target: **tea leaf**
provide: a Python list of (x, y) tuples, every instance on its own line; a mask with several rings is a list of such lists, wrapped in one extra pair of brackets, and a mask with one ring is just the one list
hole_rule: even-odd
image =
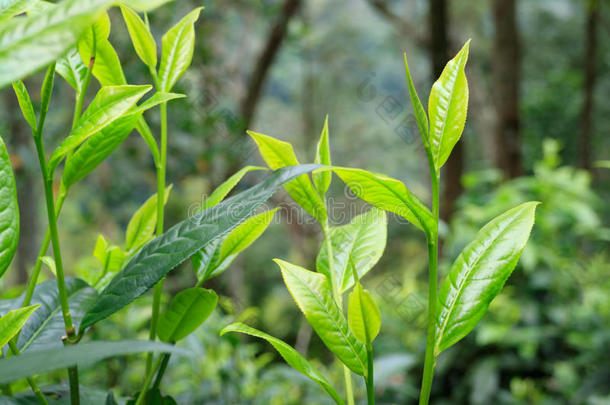
[(4, 0), (0, 5), (0, 24), (14, 16), (28, 11), (38, 0)]
[(469, 333), (483, 316), (492, 300), (500, 291), (516, 265), (529, 237), (534, 221), (537, 202), (528, 202), (514, 208), (493, 219), (479, 231), (472, 242), (465, 247), (453, 264), (440, 289), (437, 315), (436, 354), (450, 347)]
[(56, 62), (56, 70), (68, 83), (72, 87), (76, 90), (77, 94), (83, 90), (83, 86), (87, 69), (87, 67), (81, 59), (76, 48), (72, 48)]
[(216, 205), (225, 198), (228, 193), (233, 189), (246, 174), (252, 171), (257, 170), (267, 170), (266, 168), (255, 166), (246, 166), (234, 174), (230, 177), (213, 191), (204, 201), (202, 205), (202, 209), (206, 209)]
[(34, 130), (36, 129), (36, 117), (30, 97), (26, 87), (24, 83), (20, 80), (12, 83), (12, 85), (19, 104), (20, 108), (25, 119), (31, 128)]
[(346, 320), (341, 310), (336, 304), (327, 278), (322, 274), (309, 271), (303, 268), (278, 259), (273, 260), (280, 266), (284, 281), (293, 298), (308, 321), (329, 350), (335, 354), (339, 360), (355, 373), (363, 376), (367, 369), (366, 348), (350, 331)]
[(413, 82), (407, 60), (406, 52), (404, 55), (405, 69), (408, 84), (409, 94), (417, 125), (421, 135), (424, 144), (426, 148), (429, 148), (429, 125), (427, 116), (423, 106), (418, 95)]
[(315, 169), (317, 165), (301, 165), (277, 170), (257, 185), (226, 200), (221, 203), (179, 223), (160, 236), (154, 239), (143, 247), (101, 293), (98, 299), (89, 310), (81, 326), (81, 330), (94, 324), (119, 310), (147, 291), (171, 270), (208, 244), (229, 232), (245, 220), (280, 188), (297, 177)]
[[(125, 248), (127, 251), (136, 250), (142, 246), (150, 240), (154, 234), (157, 220), (157, 194), (155, 193), (136, 211), (130, 220), (127, 227), (126, 233)], [(173, 185), (170, 185), (166, 187), (164, 195), (164, 205), (166, 204)]]
[(406, 219), (425, 232), (431, 232), (435, 229), (434, 224), (434, 217), (430, 211), (416, 196), (412, 194), (402, 182), (382, 174), (377, 174), (360, 169), (346, 168), (333, 168), (332, 170), (341, 178), (355, 195), (378, 208), (397, 214)]
[(302, 373), (321, 386), (333, 399), (336, 403), (342, 405), (344, 401), (328, 381), (309, 361), (293, 348), (281, 340), (242, 323), (237, 322), (227, 326), (221, 331), (221, 335), (230, 332), (237, 332), (246, 334), (260, 338), (265, 340), (273, 346), (287, 363), (296, 370)]
[(430, 131), (429, 136), (430, 146), (436, 169), (439, 170), (447, 160), (454, 146), (460, 138), (464, 128), (467, 113), (468, 101), (468, 86), (464, 68), (468, 57), (469, 45), (469, 40), (454, 58), (447, 63), (440, 77), (434, 84), (430, 94), (428, 106), (428, 113), (430, 121)]
[[(268, 136), (250, 131), (247, 131), (257, 144), (260, 154), (269, 167), (274, 170), (282, 167), (299, 164), (291, 144), (287, 142), (281, 141)], [(326, 218), (326, 209), (323, 201), (312, 185), (311, 181), (307, 175), (303, 175), (293, 182), (286, 185), (285, 188), (294, 201), (320, 222), (324, 222)]]
[(43, 12), (21, 18), (12, 19), (0, 25), (0, 88), (10, 83), (23, 78), (56, 60), (69, 49), (74, 46), (81, 35), (112, 2), (108, 0), (66, 0), (53, 7), (49, 7)]
[(106, 127), (119, 118), (135, 105), (138, 100), (147, 92), (152, 88), (148, 85), (142, 86), (122, 85), (124, 86), (112, 86), (102, 87), (85, 111), (72, 131), (53, 152), (49, 160), (49, 164), (51, 168), (55, 168), (64, 157), (82, 143), (90, 136)]
[(192, 11), (184, 17), (162, 37), (162, 50), (161, 61), (159, 69), (159, 74), (160, 90), (165, 91), (169, 91), (184, 73), (190, 64), (193, 56), (195, 35), (194, 30), (194, 24), (198, 18), (203, 7), (199, 7)]
[(134, 47), (137, 54), (142, 61), (152, 69), (155, 69), (157, 62), (157, 51), (155, 41), (149, 29), (136, 12), (129, 8), (121, 5), (121, 11)]
[(29, 306), (12, 310), (0, 317), (0, 348), (4, 347), (21, 329), (31, 315), (40, 305), (32, 305)]
[(353, 291), (349, 294), (348, 305), (348, 323), (351, 331), (359, 340), (368, 346), (376, 337), (380, 331), (381, 323), (381, 315), (378, 307), (370, 293), (362, 287), (361, 283), (357, 283)]
[[(343, 293), (354, 285), (354, 266), (357, 271), (359, 279), (369, 272), (381, 257), (386, 245), (387, 231), (387, 218), (385, 212), (376, 208), (372, 208), (367, 212), (353, 218), (349, 224), (331, 228), (329, 233), (333, 254), (333, 263), (335, 282), (339, 293)], [(327, 245), (323, 243), (316, 260), (317, 271), (329, 276), (328, 256)]]
[(31, 376), (47, 373), (56, 370), (76, 366), (84, 368), (106, 358), (145, 352), (160, 352), (186, 356), (190, 354), (187, 350), (165, 343), (142, 340), (125, 340), (121, 341), (101, 341), (89, 342), (49, 349), (26, 352), (16, 356), (0, 359), (0, 384), (5, 384)]
[(17, 194), (14, 176), (9, 155), (2, 139), (0, 137), (0, 277), (5, 273), (12, 260), (15, 253), (19, 237), (19, 210), (17, 202)]
[[(331, 165), (331, 160), (328, 129), (328, 116), (326, 116), (323, 129), (321, 133), (320, 138), (317, 145), (314, 163), (325, 165)], [(332, 173), (328, 171), (317, 171), (311, 174), (316, 189), (322, 198), (323, 198), (330, 185), (332, 178)]]
[(218, 297), (214, 291), (197, 287), (183, 290), (172, 299), (168, 308), (159, 318), (158, 331), (159, 339), (166, 342), (175, 342), (184, 338), (190, 334), (195, 330), (208, 318), (215, 308), (217, 303)]

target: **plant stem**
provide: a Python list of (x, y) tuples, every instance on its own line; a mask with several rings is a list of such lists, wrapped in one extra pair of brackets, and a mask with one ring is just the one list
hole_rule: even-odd
[[(26, 377), (26, 380), (40, 403), (44, 405), (48, 405), (48, 402), (33, 377)], [(12, 339), (9, 343), (9, 347), (13, 355), (19, 355), (20, 351), (17, 346), (17, 345)], [(10, 390), (10, 385), (9, 388)]]
[(159, 388), (162, 378), (167, 368), (171, 355), (170, 353), (165, 353), (164, 352), (162, 361), (158, 372), (157, 373), (153, 386), (153, 388)]
[(373, 352), (372, 345), (368, 343), (367, 348), (367, 361), (368, 367), (367, 374), (367, 378), (365, 379), (367, 392), (367, 405), (375, 405), (374, 377), (374, 373)]
[(437, 284), (438, 244), (439, 201), (439, 187), (440, 175), (436, 170), (431, 155), (427, 148), (432, 190), (433, 212), (436, 227), (431, 234), (427, 234), (427, 240), (429, 259), (429, 285), (427, 335), (424, 369), (419, 401), (419, 405), (427, 405), (429, 401), (433, 378), (435, 364), (436, 360), (435, 351)]
[[(330, 231), (330, 227), (328, 222), (328, 218), (326, 218), (325, 222), (321, 224), (324, 236), (325, 244), (326, 244), (328, 261), (329, 275), (332, 293), (339, 308), (341, 308), (342, 302), (340, 294), (339, 295), (335, 281), (334, 259)], [(343, 365), (346, 396), (348, 405), (354, 405), (354, 399), (352, 379), (351, 372), (347, 366)]]
[(90, 58), (85, 75), (82, 87), (77, 91), (77, 95), (76, 99), (72, 125), (73, 130), (80, 119), (83, 107), (85, 95), (89, 86), (92, 74), (92, 70), (94, 65), (96, 52), (96, 36), (93, 27), (91, 28), (92, 34), (92, 55)]
[(151, 368), (149, 372), (146, 374), (146, 378), (139, 394), (135, 403), (135, 405), (140, 405), (145, 403), (145, 397), (156, 370), (160, 367), (162, 360), (165, 356), (160, 355), (155, 363)]

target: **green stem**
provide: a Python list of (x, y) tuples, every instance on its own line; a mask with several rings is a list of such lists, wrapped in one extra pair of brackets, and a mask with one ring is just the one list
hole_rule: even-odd
[(436, 227), (431, 234), (427, 234), (427, 240), (429, 259), (429, 288), (428, 307), (427, 336), (424, 368), (419, 401), (419, 405), (427, 405), (429, 401), (433, 378), (436, 359), (435, 350), (437, 287), (438, 242), (439, 202), (439, 183), (440, 177), (434, 166), (430, 152), (428, 157), (432, 187), (433, 211)]
[(374, 373), (373, 352), (372, 345), (368, 343), (367, 348), (367, 363), (368, 367), (367, 374), (367, 378), (365, 378), (367, 393), (367, 405), (375, 405), (374, 377)]
[(170, 353), (165, 353), (164, 352), (162, 361), (158, 372), (157, 373), (153, 386), (153, 388), (159, 388), (161, 381), (166, 370), (170, 359), (171, 355)]
[[(33, 377), (26, 377), (26, 380), (40, 403), (44, 405), (48, 405), (48, 402)], [(9, 343), (9, 347), (13, 355), (19, 355), (20, 353), (16, 343), (12, 339)], [(10, 385), (9, 388), (10, 390)]]
[(76, 99), (74, 112), (73, 116), (72, 129), (75, 128), (81, 116), (85, 96), (91, 80), (93, 66), (94, 66), (96, 51), (96, 38), (95, 33), (93, 27), (91, 28), (93, 41), (92, 46), (92, 55), (90, 58), (85, 75), (83, 84), (81, 88), (77, 91), (77, 95)]
[(160, 367), (162, 360), (165, 357), (160, 355), (155, 363), (147, 374), (141, 390), (134, 405), (139, 405), (143, 404), (145, 400), (146, 394), (151, 383), (156, 370)]

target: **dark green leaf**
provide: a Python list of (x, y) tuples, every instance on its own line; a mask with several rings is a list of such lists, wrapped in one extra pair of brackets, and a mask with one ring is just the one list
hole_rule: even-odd
[(337, 404), (344, 404), (344, 401), (328, 381), (309, 361), (293, 348), (279, 339), (239, 322), (227, 326), (221, 331), (221, 335), (230, 332), (236, 332), (243, 333), (260, 338), (265, 340), (273, 346), (287, 363), (296, 370), (300, 372), (308, 377), (318, 384), (334, 399)]
[(297, 177), (315, 169), (317, 165), (300, 165), (277, 170), (260, 183), (255, 186), (189, 218), (171, 228), (167, 232), (151, 241), (141, 249), (103, 291), (84, 319), (81, 329), (91, 326), (119, 310), (144, 293), (176, 266), (213, 241), (229, 232), (246, 219), (261, 205), (266, 201), (280, 188)]
[(158, 335), (160, 340), (167, 342), (176, 342), (186, 337), (199, 327), (211, 314), (216, 306), (218, 298), (214, 291), (197, 287), (193, 287), (182, 291), (173, 298), (167, 310), (160, 316), (158, 326)]
[(17, 201), (17, 195), (15, 181), (10, 159), (5, 144), (0, 137), (0, 278), (5, 273), (14, 256), (18, 241), (19, 235), (19, 211)]
[(493, 219), (478, 232), (474, 239), (460, 254), (452, 266), (439, 291), (439, 302), (437, 314), (436, 355), (451, 346), (468, 334), (476, 325), (483, 316), (494, 297), (498, 295), (516, 265), (529, 237), (534, 221), (537, 202), (528, 202), (512, 209)]
[(159, 342), (135, 340), (125, 340), (123, 341), (101, 341), (89, 342), (49, 349), (32, 351), (0, 360), (0, 384), (5, 384), (31, 376), (47, 373), (56, 370), (76, 366), (83, 368), (90, 366), (94, 363), (107, 358), (145, 352), (161, 352), (188, 356), (190, 353), (184, 349), (168, 344)]
[(341, 310), (336, 304), (327, 278), (322, 274), (313, 272), (281, 260), (275, 259), (276, 263), (280, 266), (285, 284), (309, 323), (327, 347), (332, 352), (349, 368), (356, 374), (364, 375), (367, 369), (366, 348), (350, 331), (346, 320)]

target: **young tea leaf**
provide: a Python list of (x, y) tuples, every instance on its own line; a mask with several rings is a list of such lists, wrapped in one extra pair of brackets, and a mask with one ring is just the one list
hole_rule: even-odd
[(85, 79), (87, 68), (81, 59), (76, 48), (72, 48), (63, 56), (56, 61), (56, 72), (61, 75), (71, 87), (73, 87), (78, 94), (83, 90), (83, 86)]
[[(321, 133), (320, 138), (317, 145), (314, 163), (324, 165), (331, 165), (331, 160), (328, 127), (328, 116), (326, 116), (323, 129)], [(317, 171), (311, 174), (316, 189), (323, 199), (330, 185), (332, 178), (332, 173), (328, 171)]]
[(36, 128), (36, 117), (30, 97), (26, 87), (24, 83), (20, 80), (12, 83), (14, 91), (18, 101), (19, 106), (26, 121), (33, 130), (37, 129)]
[(436, 355), (456, 343), (470, 332), (484, 315), (491, 301), (500, 291), (516, 265), (529, 237), (533, 225), (537, 202), (528, 202), (514, 208), (493, 219), (478, 232), (474, 239), (460, 254), (452, 266), (439, 291), (439, 302), (437, 314)]
[[(269, 167), (274, 170), (282, 167), (300, 164), (290, 143), (278, 140), (268, 136), (250, 131), (247, 132), (257, 144), (260, 154)], [(286, 185), (285, 188), (294, 201), (320, 222), (324, 222), (326, 218), (326, 208), (324, 202), (314, 188), (311, 181), (307, 175), (303, 175), (293, 182)]]
[(348, 322), (350, 329), (357, 339), (366, 345), (369, 346), (379, 333), (381, 322), (381, 315), (378, 307), (370, 293), (362, 287), (361, 283), (357, 283), (353, 291), (349, 294), (348, 305)]
[(284, 281), (293, 298), (308, 321), (329, 350), (335, 354), (339, 360), (355, 373), (362, 376), (366, 373), (367, 367), (366, 347), (353, 335), (349, 329), (347, 321), (335, 301), (327, 279), (324, 275), (313, 272), (281, 260), (273, 260), (280, 266)]
[(9, 155), (3, 140), (0, 137), (0, 278), (5, 273), (12, 260), (15, 253), (19, 237), (19, 210), (17, 202), (17, 194), (14, 176)]
[(0, 3), (0, 23), (6, 23), (4, 22), (14, 16), (28, 11), (38, 0), (5, 0)]
[[(129, 251), (136, 250), (152, 239), (154, 233), (157, 220), (157, 195), (155, 192), (134, 214), (128, 224), (126, 232), (125, 250)], [(166, 204), (173, 185), (170, 185), (166, 187), (164, 195), (164, 205)]]
[(159, 340), (167, 342), (176, 342), (186, 337), (199, 327), (211, 314), (216, 306), (218, 298), (214, 291), (202, 288), (194, 287), (182, 291), (173, 298), (167, 310), (159, 317), (158, 332)]
[(122, 14), (135, 50), (140, 59), (153, 70), (156, 68), (157, 60), (157, 51), (155, 41), (149, 29), (136, 12), (125, 6), (120, 6)]
[(99, 298), (89, 310), (81, 326), (81, 330), (96, 323), (119, 310), (143, 294), (171, 270), (205, 246), (229, 232), (245, 220), (280, 188), (297, 177), (315, 169), (317, 165), (300, 165), (277, 170), (257, 185), (179, 223), (160, 236), (152, 240), (141, 249), (101, 293)]
[(412, 106), (418, 127), (425, 147), (429, 149), (429, 124), (427, 116), (423, 106), (418, 95), (413, 82), (407, 60), (406, 52), (404, 55), (405, 69), (408, 85), (409, 94)]
[[(353, 218), (349, 224), (331, 228), (329, 233), (333, 254), (333, 263), (335, 282), (339, 293), (343, 293), (354, 285), (353, 271), (357, 269), (358, 279), (368, 273), (381, 257), (386, 245), (387, 233), (387, 218), (385, 212), (376, 208), (372, 208), (367, 212)], [(329, 275), (327, 243), (323, 243), (316, 260), (316, 268), (318, 272)]]
[(218, 204), (223, 200), (226, 196), (239, 182), (246, 174), (252, 171), (257, 170), (267, 170), (266, 168), (255, 166), (246, 166), (234, 174), (230, 177), (213, 191), (204, 201), (202, 205), (202, 209), (206, 209)]
[(469, 40), (454, 58), (448, 62), (439, 79), (434, 83), (429, 97), (428, 110), (430, 124), (429, 141), (432, 154), (437, 172), (441, 168), (448, 158), (454, 146), (460, 138), (464, 128), (467, 113), (468, 101), (468, 85), (464, 69), (468, 57), (469, 45)]
[(338, 404), (343, 405), (344, 401), (328, 381), (309, 361), (293, 348), (281, 340), (244, 324), (239, 322), (227, 326), (221, 331), (221, 335), (230, 332), (235, 332), (242, 333), (257, 337), (265, 340), (273, 346), (287, 363), (296, 370), (308, 377), (322, 387), (333, 399)]
[(165, 91), (170, 91), (178, 80), (184, 73), (190, 64), (193, 56), (195, 35), (194, 28), (194, 23), (196, 22), (203, 7), (198, 7), (184, 17), (162, 37), (162, 50), (161, 61), (159, 69), (159, 74), (160, 90)]
[(40, 305), (32, 305), (14, 310), (11, 310), (0, 318), (0, 348), (4, 347), (21, 329), (31, 315)]
[(170, 344), (145, 340), (125, 340), (121, 341), (98, 341), (81, 343), (77, 345), (70, 345), (57, 348), (37, 350), (6, 358), (0, 359), (0, 384), (7, 384), (27, 377), (46, 373), (56, 370), (76, 366), (84, 368), (106, 358), (145, 352), (160, 352), (186, 356), (190, 354), (187, 350)]
[(406, 219), (425, 232), (430, 233), (435, 229), (434, 224), (434, 217), (430, 211), (416, 196), (412, 194), (402, 182), (382, 174), (377, 174), (360, 169), (346, 168), (333, 168), (333, 170), (346, 184), (355, 195), (378, 208), (397, 214)]

